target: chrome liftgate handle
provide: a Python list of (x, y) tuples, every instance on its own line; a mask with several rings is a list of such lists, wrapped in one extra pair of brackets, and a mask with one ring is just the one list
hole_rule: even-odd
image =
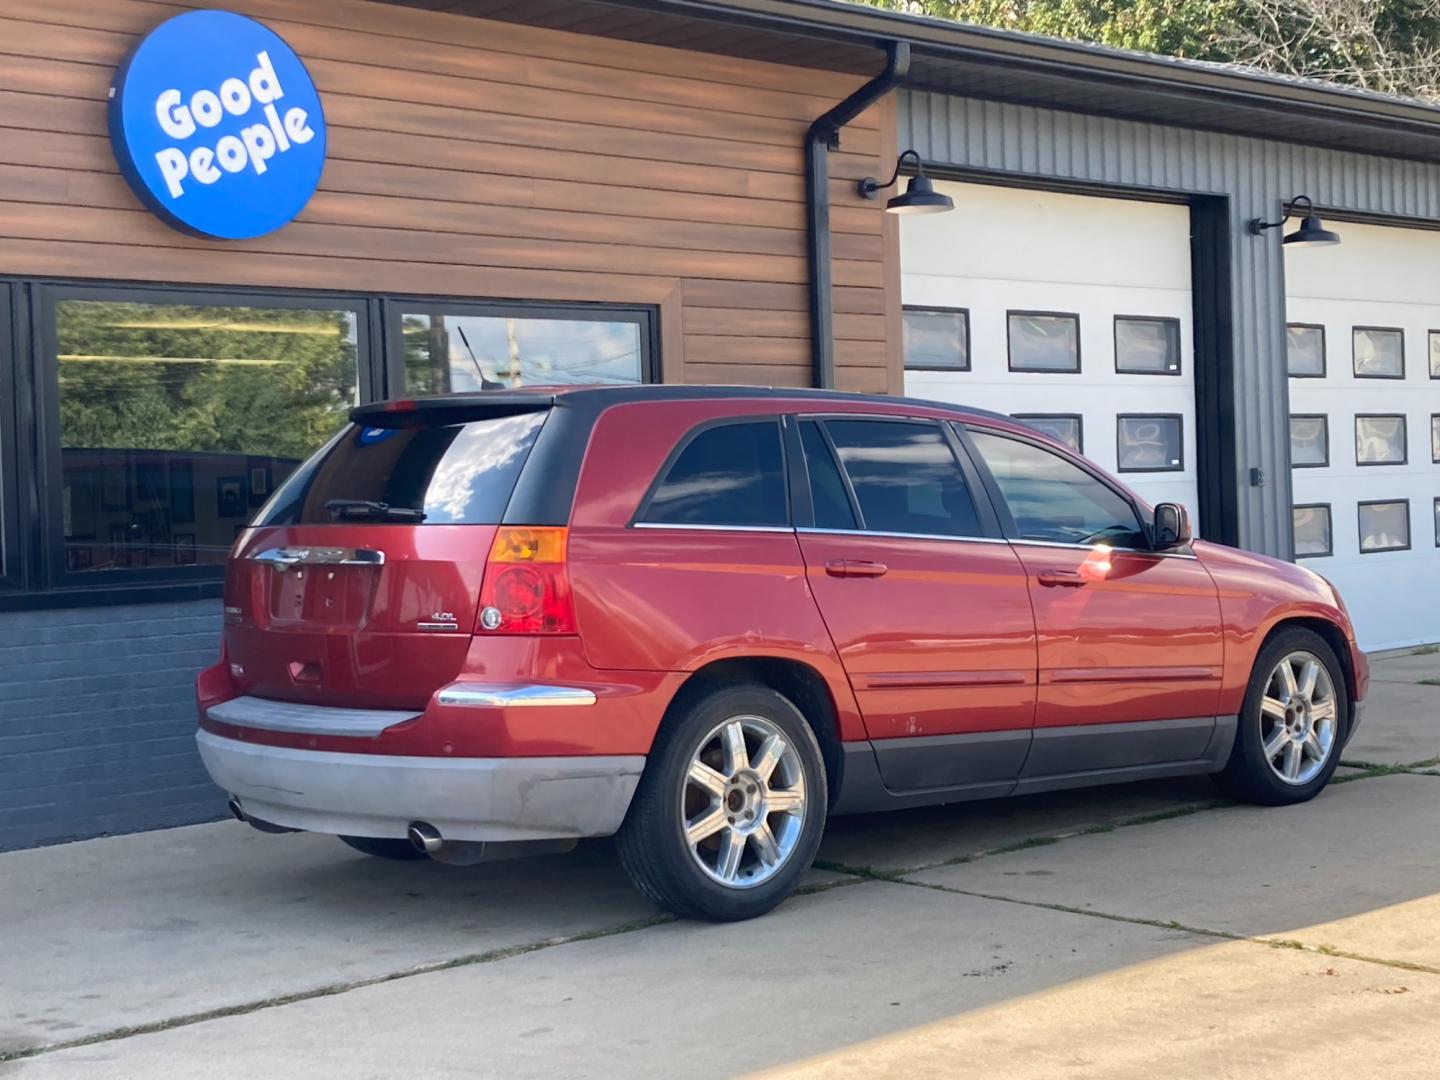
[(265, 565), (269, 565), (282, 572), (290, 567), (318, 565), (331, 566), (384, 566), (386, 556), (382, 551), (361, 548), (275, 547), (250, 555), (250, 560)]

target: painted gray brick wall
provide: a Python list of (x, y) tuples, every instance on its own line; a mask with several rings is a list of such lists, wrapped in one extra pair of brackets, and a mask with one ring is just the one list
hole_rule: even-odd
[[(1249, 218), (1277, 219), (1285, 200), (1303, 193), (1325, 208), (1433, 222), (1440, 218), (1440, 165), (1307, 146), (934, 93), (906, 91), (899, 94), (898, 148), (915, 148), (925, 160), (1012, 177), (1033, 177), (1041, 187), (1047, 179), (1192, 194), (1221, 195), (1229, 201), (1232, 252), (1231, 324), (1235, 361), (1234, 404), (1237, 428), (1236, 475), (1230, 478), (1238, 493), (1240, 538), (1244, 547), (1285, 557), (1292, 553), (1285, 320), (1284, 262), (1278, 237), (1254, 238), (1245, 229)], [(1248, 482), (1250, 467), (1261, 467), (1269, 480), (1259, 489)]]
[(0, 851), (74, 839), (194, 823), (224, 816), (224, 798), (204, 773), (195, 746), (194, 674), (218, 657), (221, 617), (219, 600), (187, 603), (0, 613)]

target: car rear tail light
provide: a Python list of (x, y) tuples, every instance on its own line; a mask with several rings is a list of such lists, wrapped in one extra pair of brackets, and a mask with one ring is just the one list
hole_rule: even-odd
[(480, 596), (476, 633), (543, 634), (570, 634), (575, 632), (574, 608), (565, 565), (567, 532), (565, 528), (501, 526), (497, 531), (489, 554)]

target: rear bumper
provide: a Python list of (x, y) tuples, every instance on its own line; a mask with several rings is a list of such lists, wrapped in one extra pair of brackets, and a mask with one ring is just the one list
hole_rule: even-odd
[(247, 816), (293, 829), (342, 835), (403, 838), (410, 823), (422, 820), (434, 826), (445, 840), (498, 842), (613, 835), (623, 821), (645, 763), (644, 755), (477, 758), (396, 756), (371, 753), (349, 753), (257, 744), (200, 730), (196, 740), (205, 766), (216, 783), (238, 799)]

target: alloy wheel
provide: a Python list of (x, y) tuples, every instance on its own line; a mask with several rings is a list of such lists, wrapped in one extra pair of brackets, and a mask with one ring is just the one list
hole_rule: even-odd
[(761, 716), (745, 715), (729, 718), (712, 729), (698, 744), (682, 781), (681, 824), (692, 859), (708, 877), (727, 887), (741, 889), (755, 887), (770, 879), (788, 862), (800, 838), (807, 813), (806, 785), (801, 757), (778, 726)]
[(1271, 672), (1261, 702), (1261, 751), (1274, 774), (1284, 783), (1296, 786), (1307, 784), (1322, 771), (1334, 747), (1337, 730), (1337, 703), (1334, 685), (1325, 664), (1315, 655), (1306, 651), (1296, 651), (1283, 658)]

